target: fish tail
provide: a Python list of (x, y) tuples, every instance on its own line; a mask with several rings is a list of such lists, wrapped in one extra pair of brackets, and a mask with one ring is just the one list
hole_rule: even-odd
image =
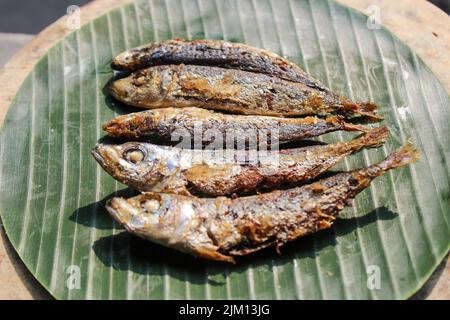
[[(411, 141), (407, 141), (403, 146), (393, 152), (389, 155), (382, 161), (366, 168), (360, 169), (353, 171), (350, 175), (352, 179), (356, 182), (353, 192), (354, 192), (352, 196), (354, 196), (370, 185), (371, 181), (376, 178), (383, 175), (389, 170), (402, 167), (415, 162), (419, 159), (419, 152), (413, 145)], [(354, 182), (350, 182), (353, 184)]]
[(335, 119), (334, 121), (338, 122), (342, 129), (346, 131), (358, 131), (366, 133), (370, 132), (372, 129), (369, 127), (362, 125), (355, 124), (347, 122), (340, 118), (333, 118)]
[(363, 111), (368, 112), (373, 112), (377, 110), (378, 108), (379, 107), (375, 104), (370, 102), (365, 102), (360, 104), (361, 107), (359, 108)]
[(365, 119), (366, 119), (367, 122), (371, 122), (374, 123), (382, 121), (384, 119), (383, 117), (372, 112), (360, 111), (356, 111), (358, 112), (354, 112), (357, 114)]
[(419, 152), (414, 146), (409, 139), (404, 145), (389, 155), (386, 159), (379, 163), (372, 166), (377, 168), (384, 172), (393, 169), (401, 167), (415, 162), (419, 159)]
[(345, 113), (352, 114), (354, 114), (365, 118), (370, 122), (378, 122), (384, 119), (383, 118), (383, 117), (375, 113), (378, 107), (376, 104), (368, 102), (360, 103), (345, 102), (343, 105)]
[(354, 140), (354, 144), (355, 146), (364, 147), (374, 147), (372, 148), (378, 147), (383, 144), (388, 137), (389, 135), (389, 129), (386, 127), (378, 127), (380, 128), (375, 128), (368, 131), (358, 138)]
[(210, 249), (211, 248), (195, 248), (193, 250), (196, 256), (207, 259), (212, 260), (222, 261), (234, 264), (236, 263), (233, 257), (231, 256), (225, 255), (218, 252)]

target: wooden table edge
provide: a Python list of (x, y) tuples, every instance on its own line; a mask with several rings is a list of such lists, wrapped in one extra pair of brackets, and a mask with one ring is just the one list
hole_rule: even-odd
[[(379, 8), (382, 25), (411, 47), (439, 79), (448, 92), (450, 92), (450, 45), (450, 17), (438, 8), (424, 0), (403, 0), (399, 1), (379, 0), (336, 0), (337, 2), (352, 8), (367, 15), (372, 8)], [(26, 77), (43, 55), (61, 39), (72, 31), (67, 25), (67, 16), (63, 16), (40, 33), (29, 43), (13, 56), (0, 72), (0, 119), (0, 128), (3, 123), (7, 111), (15, 95)], [(81, 7), (81, 26), (117, 7), (132, 2), (132, 0), (97, 0)], [(11, 297), (16, 299), (47, 298), (41, 293), (33, 293), (32, 285), (38, 282), (23, 273), (29, 272), (23, 264), (13, 266), (15, 271), (20, 277), (20, 283), (16, 284), (24, 289), (19, 290), (23, 295)], [(447, 261), (442, 262), (440, 266), (441, 272), (448, 278), (449, 261), (447, 255)], [(438, 299), (449, 299), (449, 290), (440, 290), (440, 293), (432, 297)], [(5, 236), (2, 242), (10, 248), (5, 251), (11, 251), (11, 246)], [(0, 294), (0, 298), (8, 298), (8, 295)], [(7, 253), (10, 259), (14, 253)], [(433, 287), (438, 280), (434, 279)], [(2, 239), (5, 234), (2, 229)], [(11, 262), (16, 265), (19, 262)]]

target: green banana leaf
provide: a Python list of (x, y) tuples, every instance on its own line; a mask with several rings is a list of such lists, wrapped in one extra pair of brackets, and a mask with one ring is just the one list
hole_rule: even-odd
[[(450, 186), (450, 99), (440, 83), (416, 54), (386, 30), (369, 23), (366, 16), (330, 1), (275, 0), (138, 0), (133, 3), (113, 10), (68, 35), (53, 47), (36, 65), (19, 90), (7, 114), (1, 133), (1, 217), (8, 237), (29, 270), (54, 297), (62, 299), (239, 299), (406, 299), (421, 287), (449, 250)], [(246, 43), (276, 52), (296, 63), (333, 90), (356, 99), (374, 101), (380, 105), (385, 124), (391, 129), (391, 138), (384, 147), (365, 151), (347, 158), (338, 169), (344, 170), (366, 166), (377, 161), (409, 139), (421, 150), (421, 160), (414, 165), (394, 171), (376, 180), (371, 187), (359, 195), (351, 208), (346, 209), (333, 228), (288, 244), (279, 256), (271, 249), (239, 259), (236, 265), (204, 261), (144, 241), (127, 234), (105, 212), (104, 201), (117, 193), (128, 194), (128, 190), (104, 172), (89, 153), (91, 149), (104, 135), (100, 124), (131, 109), (105, 96), (104, 87), (114, 74), (109, 65), (113, 56), (124, 50), (146, 43), (175, 37), (223, 39)], [(354, 135), (347, 133), (326, 134), (323, 140), (328, 142), (349, 139)]]

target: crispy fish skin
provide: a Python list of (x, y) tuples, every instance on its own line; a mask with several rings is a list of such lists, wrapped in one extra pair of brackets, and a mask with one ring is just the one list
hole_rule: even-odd
[(274, 53), (244, 44), (230, 42), (219, 40), (200, 40), (188, 41), (180, 39), (174, 39), (156, 43), (152, 43), (123, 52), (113, 59), (112, 64), (113, 69), (125, 71), (133, 71), (159, 65), (176, 64), (211, 66), (248, 71), (265, 74), (290, 81), (302, 83), (310, 87), (323, 91), (330, 91), (309, 76), (298, 66)]
[(196, 165), (184, 172), (184, 177), (190, 190), (196, 194), (201, 194), (211, 197), (253, 193), (257, 191), (269, 191), (281, 186), (286, 187), (298, 186), (318, 176), (334, 166), (346, 156), (359, 151), (364, 148), (377, 147), (381, 145), (389, 134), (388, 128), (375, 129), (361, 137), (347, 142), (340, 142), (328, 145), (321, 145), (290, 150), (280, 150), (278, 165), (262, 164), (258, 166), (247, 166), (237, 165), (226, 167), (211, 166), (207, 164)]
[[(364, 148), (380, 146), (388, 136), (388, 129), (384, 127), (375, 129), (352, 141), (283, 150), (277, 152), (273, 158), (263, 158), (253, 164), (241, 164), (237, 153), (243, 151), (235, 150), (233, 157), (217, 161), (213, 152), (207, 152), (199, 150), (188, 150), (154, 145), (149, 143), (131, 142), (120, 145), (111, 145), (99, 144), (94, 148), (93, 155), (103, 168), (117, 180), (140, 191), (149, 191), (213, 197), (240, 194), (254, 193), (258, 191), (272, 190), (277, 187), (297, 186), (316, 177), (331, 168), (346, 156)], [(140, 153), (138, 162), (129, 155), (134, 152)]]
[(168, 107), (195, 107), (241, 114), (273, 116), (295, 116), (339, 114), (347, 116), (365, 116), (375, 120), (381, 119), (373, 111), (377, 108), (373, 104), (367, 103), (358, 104), (341, 97), (309, 87), (301, 83), (297, 83), (261, 74), (239, 70), (180, 64), (182, 65), (163, 65), (140, 70), (124, 78), (113, 81), (108, 90), (114, 98), (126, 104), (149, 109)]
[(183, 134), (193, 138), (197, 134), (201, 134), (204, 143), (209, 143), (220, 136), (225, 143), (227, 137), (236, 139), (250, 135), (254, 136), (257, 143), (261, 137), (264, 142), (270, 143), (269, 134), (276, 134), (279, 143), (283, 143), (300, 140), (339, 130), (368, 132), (369, 128), (362, 126), (348, 123), (337, 117), (329, 117), (325, 119), (316, 117), (296, 118), (284, 118), (265, 116), (253, 116), (225, 114), (194, 107), (180, 108), (171, 108), (156, 109), (119, 116), (104, 124), (103, 129), (112, 137), (127, 139), (138, 139), (153, 138), (159, 141), (171, 142), (175, 133)]
[(146, 193), (128, 199), (120, 198), (113, 198), (107, 202), (106, 207), (111, 216), (129, 232), (158, 244), (203, 258), (234, 263), (234, 256), (245, 255), (273, 245), (278, 249), (285, 243), (321, 230), (330, 228), (341, 210), (360, 192), (369, 186), (372, 180), (390, 170), (417, 161), (418, 153), (411, 144), (407, 144), (390, 155), (382, 162), (365, 168), (339, 174), (302, 187), (234, 199), (222, 197), (214, 198), (197, 198), (179, 195), (159, 193)]

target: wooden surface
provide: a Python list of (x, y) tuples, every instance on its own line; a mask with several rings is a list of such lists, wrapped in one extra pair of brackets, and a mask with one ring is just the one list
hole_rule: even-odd
[(18, 34), (0, 33), (0, 68), (9, 60), (14, 53), (15, 53), (27, 43), (33, 39), (34, 35), (24, 34)]
[[(442, 82), (446, 89), (450, 92), (450, 29), (450, 17), (436, 7), (424, 0), (403, 0), (399, 1), (385, 0), (338, 0), (338, 2), (345, 4), (367, 14), (379, 8), (381, 24), (409, 45), (425, 62)], [(7, 110), (18, 88), (28, 73), (39, 59), (57, 41), (70, 31), (66, 27), (66, 17), (63, 17), (43, 31), (13, 57), (0, 72), (0, 125), (3, 121)], [(4, 230), (0, 226), (0, 299), (51, 299), (50, 295), (41, 287), (25, 267), (5, 236)], [(412, 299), (443, 299), (450, 300), (450, 261), (448, 255), (424, 287), (414, 295)], [(82, 25), (118, 5), (130, 2), (130, 0), (97, 0), (82, 8), (81, 15)]]

